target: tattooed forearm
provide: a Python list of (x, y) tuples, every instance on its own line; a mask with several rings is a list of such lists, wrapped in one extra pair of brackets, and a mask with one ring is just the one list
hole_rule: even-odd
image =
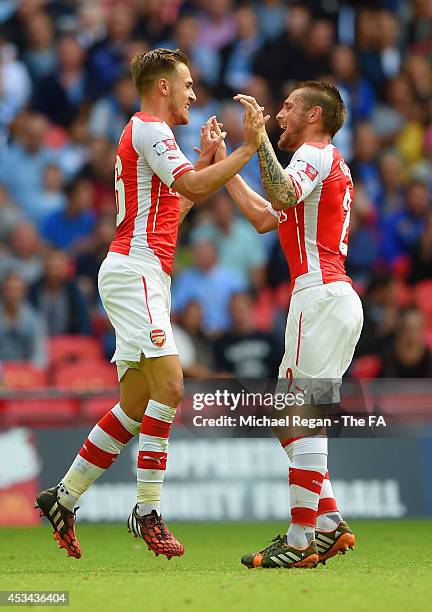
[(259, 162), (262, 181), (268, 198), (275, 210), (282, 210), (297, 205), (297, 195), (293, 184), (289, 176), (286, 174), (278, 161), (272, 146), (266, 134), (262, 141), (258, 151)]

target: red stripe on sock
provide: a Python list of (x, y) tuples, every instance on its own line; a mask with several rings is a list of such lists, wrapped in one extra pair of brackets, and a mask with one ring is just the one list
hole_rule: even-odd
[(305, 436), (297, 436), (299, 437), (287, 438), (289, 439), (280, 440), (280, 443), (283, 448), (285, 448), (290, 444), (295, 441)]
[(153, 469), (166, 471), (167, 453), (151, 451), (139, 451), (138, 456), (137, 467), (143, 469)]
[(109, 411), (98, 423), (99, 427), (108, 434), (120, 443), (125, 444), (131, 440), (134, 436), (123, 425), (118, 418), (114, 415), (112, 411)]
[(319, 495), (321, 491), (323, 480), (323, 475), (319, 472), (311, 470), (307, 470), (296, 468), (291, 467), (289, 470), (289, 484), (299, 486)]
[(110, 453), (101, 449), (95, 445), (87, 438), (84, 444), (79, 453), (79, 455), (94, 465), (103, 469), (109, 468), (118, 456), (117, 454)]
[(334, 498), (323, 498), (319, 500), (319, 503), (317, 512), (317, 516), (328, 513), (337, 512), (338, 512), (338, 509), (336, 501)]
[(165, 421), (160, 420), (150, 416), (144, 415), (142, 422), (141, 429), (141, 433), (161, 438), (168, 438), (170, 430), (171, 424)]
[(296, 507), (291, 509), (291, 523), (294, 524), (308, 525), (314, 527), (315, 527), (316, 523), (316, 515), (317, 515), (316, 511), (308, 508)]

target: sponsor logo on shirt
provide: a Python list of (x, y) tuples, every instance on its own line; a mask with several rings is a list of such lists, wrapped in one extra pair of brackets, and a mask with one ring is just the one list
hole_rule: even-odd
[(177, 145), (174, 139), (170, 138), (158, 142), (153, 145), (153, 149), (154, 148), (157, 155), (159, 156), (169, 151), (177, 151)]
[(318, 171), (312, 166), (307, 162), (303, 160), (298, 160), (293, 163), (293, 167), (294, 167), (301, 172), (305, 174), (312, 181), (315, 179), (318, 174)]
[(152, 342), (156, 347), (161, 348), (165, 344), (166, 340), (166, 335), (164, 330), (160, 329), (155, 329), (150, 332), (150, 338)]

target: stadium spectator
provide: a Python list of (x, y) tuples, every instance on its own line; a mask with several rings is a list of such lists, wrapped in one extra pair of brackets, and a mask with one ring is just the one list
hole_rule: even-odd
[(366, 283), (378, 257), (379, 251), (379, 232), (375, 225), (376, 216), (373, 203), (368, 199), (366, 191), (363, 185), (359, 184), (355, 184), (355, 206), (351, 209), (349, 243), (349, 248), (346, 263), (347, 272), (354, 281), (363, 285)]
[(417, 243), (421, 236), (425, 225), (425, 217), (430, 207), (430, 198), (427, 187), (424, 183), (416, 181), (411, 183), (406, 190), (405, 203), (405, 207), (401, 210), (396, 211), (384, 216), (382, 224), (381, 245), (381, 251), (386, 262), (390, 264), (394, 263), (397, 259), (409, 253), (410, 249)]
[(357, 124), (354, 134), (355, 139), (354, 152), (354, 160), (351, 167), (353, 178), (361, 181), (365, 189), (367, 196), (377, 209), (382, 193), (381, 179), (378, 164), (379, 142), (372, 125), (370, 122), (363, 121)]
[(89, 117), (89, 130), (91, 135), (109, 140), (117, 144), (125, 125), (133, 114), (139, 110), (139, 102), (136, 95), (136, 91), (130, 77), (129, 71), (128, 73), (121, 74), (113, 86), (113, 93), (106, 96), (100, 100), (95, 104)]
[(356, 356), (368, 354), (382, 354), (391, 340), (397, 328), (399, 308), (396, 297), (396, 284), (394, 278), (390, 275), (384, 272), (377, 272), (370, 280), (363, 298), (364, 322), (361, 336), (356, 349)]
[(252, 5), (258, 17), (258, 19), (262, 32), (262, 33), (267, 40), (272, 40), (281, 35), (284, 28), (284, 24), (287, 17), (287, 7), (285, 4), (284, 0), (263, 0), (260, 2), (256, 2)]
[(203, 314), (200, 305), (197, 301), (192, 300), (187, 304), (182, 312), (178, 314), (177, 323), (173, 325), (173, 332), (177, 348), (178, 348), (184, 374), (187, 377), (202, 379), (207, 378), (216, 377), (220, 375), (214, 366), (214, 357), (211, 345), (205, 335), (203, 329)]
[(96, 224), (94, 231), (89, 244), (81, 251), (76, 260), (76, 273), (77, 281), (81, 289), (86, 296), (89, 303), (95, 304), (98, 298), (97, 291), (98, 274), (100, 266), (107, 253), (115, 234), (111, 217), (101, 217)]
[(124, 5), (117, 5), (108, 13), (107, 24), (107, 34), (105, 38), (93, 46), (89, 51), (88, 57), (90, 70), (92, 98), (97, 98), (108, 93), (113, 85), (120, 76), (125, 66), (125, 60), (126, 50), (134, 28), (134, 14)]
[(91, 330), (89, 310), (85, 298), (74, 280), (70, 278), (71, 274), (70, 262), (66, 254), (59, 250), (51, 250), (45, 255), (43, 277), (30, 288), (29, 299), (45, 321), (46, 327), (50, 336), (62, 334), (90, 334)]
[(394, 339), (390, 346), (384, 351), (380, 376), (388, 378), (430, 378), (432, 375), (432, 355), (430, 349), (426, 344), (424, 340), (424, 319), (422, 313), (413, 306), (401, 313), (400, 319)]
[(57, 48), (58, 66), (54, 72), (39, 81), (34, 91), (33, 104), (34, 108), (45, 115), (50, 121), (56, 124), (68, 127), (79, 114), (81, 106), (88, 95), (90, 83), (85, 66), (86, 55), (73, 34), (65, 34), (57, 41)]
[(43, 183), (43, 190), (39, 199), (35, 201), (37, 224), (40, 228), (47, 217), (53, 213), (64, 209), (66, 205), (66, 199), (64, 191), (64, 179), (61, 168), (56, 163), (49, 163), (44, 170)]
[(201, 44), (210, 46), (215, 49), (220, 49), (234, 40), (236, 33), (232, 12), (233, 4), (232, 0), (215, 0), (202, 6), (204, 10), (200, 18), (200, 40)]
[(206, 334), (216, 335), (226, 330), (229, 325), (229, 300), (233, 293), (244, 290), (246, 286), (243, 280), (231, 270), (226, 268), (219, 263), (216, 244), (209, 240), (199, 240), (194, 244), (192, 249), (193, 265), (179, 273), (174, 282), (172, 295), (174, 314), (182, 311), (191, 300), (196, 300), (200, 305), (203, 311), (203, 324)]
[(95, 225), (95, 215), (92, 209), (92, 190), (90, 181), (83, 178), (76, 178), (66, 186), (65, 191), (68, 200), (65, 208), (51, 213), (46, 219), (42, 226), (41, 232), (43, 237), (48, 243), (57, 248), (67, 250), (70, 252), (78, 252), (90, 237)]
[(217, 245), (220, 263), (227, 269), (232, 269), (246, 283), (250, 283), (252, 279), (261, 274), (266, 263), (266, 256), (263, 242), (260, 235), (241, 217), (237, 214), (230, 197), (226, 191), (221, 191), (212, 198), (211, 205), (212, 220), (202, 224), (194, 229), (191, 234), (192, 241), (208, 236)]
[(35, 207), (35, 201), (43, 193), (43, 177), (46, 166), (53, 161), (53, 152), (45, 144), (49, 126), (47, 121), (42, 115), (33, 113), (25, 113), (17, 119), (15, 137), (0, 157), (0, 181), (6, 188), (10, 196), (18, 205), (26, 217), (30, 220), (37, 218), (37, 211)]
[[(289, 6), (287, 18), (285, 24), (285, 29), (277, 39), (269, 41), (255, 59), (254, 68), (257, 74), (264, 77), (269, 83), (271, 90), (278, 98), (282, 96), (282, 91), (286, 82), (290, 80), (299, 80), (302, 76), (301, 67), (305, 59), (305, 52), (304, 47), (311, 21), (311, 10), (303, 3), (297, 2)], [(285, 60), (290, 57), (290, 61)]]
[(8, 127), (19, 112), (23, 109), (31, 95), (31, 83), (29, 74), (24, 64), (17, 59), (17, 53), (16, 48), (0, 35), (0, 81), (2, 85), (0, 92), (0, 151), (6, 140)]
[(216, 365), (219, 370), (230, 372), (236, 377), (253, 378), (266, 378), (277, 377), (279, 365), (283, 354), (276, 345), (274, 338), (269, 334), (261, 332), (255, 330), (252, 317), (252, 301), (248, 293), (236, 293), (231, 297), (230, 308), (231, 324), (227, 332), (215, 341), (214, 350)]
[(88, 160), (79, 173), (78, 178), (89, 180), (92, 186), (92, 205), (96, 213), (108, 213), (112, 214), (114, 210), (115, 202), (113, 187), (114, 175), (115, 151), (115, 145), (109, 141), (103, 138), (93, 138), (90, 142), (90, 146), (88, 154)]
[(399, 44), (399, 39), (400, 35), (399, 26), (396, 16), (391, 12), (387, 10), (373, 11), (366, 14), (363, 18), (368, 24), (364, 26), (373, 32), (371, 44), (360, 51), (359, 56), (360, 63), (363, 73), (369, 81), (375, 88), (377, 92), (381, 89), (383, 82), (393, 78), (398, 75), (401, 67), (402, 57), (402, 53)]
[(42, 244), (39, 236), (34, 226), (30, 223), (26, 221), (22, 221), (15, 226), (11, 233), (9, 241), (9, 252), (0, 258), (0, 278), (12, 273), (19, 274), (26, 284), (30, 285), (38, 281), (42, 274)]
[(396, 151), (389, 150), (382, 154), (379, 160), (379, 166), (382, 186), (382, 190), (379, 196), (378, 201), (379, 214), (383, 216), (403, 209), (405, 200), (405, 187), (406, 179), (405, 170), (402, 158)]
[(222, 48), (220, 54), (221, 59), (220, 80), (218, 91), (227, 93), (225, 97), (230, 97), (239, 91), (243, 91), (252, 77), (253, 61), (254, 55), (258, 53), (264, 42), (264, 38), (260, 32), (256, 14), (250, 7), (244, 6), (237, 9), (235, 13), (236, 36), (235, 40)]
[(78, 22), (77, 29), (77, 39), (81, 47), (87, 50), (91, 48), (104, 39), (106, 35), (106, 27), (104, 20), (103, 10), (100, 4), (96, 3), (86, 4), (88, 3), (82, 3), (78, 10), (77, 18)]
[(90, 155), (90, 136), (88, 126), (88, 122), (82, 117), (78, 117), (70, 126), (68, 134), (68, 140), (61, 145), (57, 152), (56, 159), (61, 168), (65, 178), (69, 180), (75, 177), (85, 166), (88, 163)]
[(342, 86), (349, 96), (349, 103), (352, 115), (352, 119), (354, 122), (370, 120), (375, 104), (375, 93), (368, 81), (361, 76), (355, 54), (352, 48), (347, 45), (339, 45), (334, 48), (331, 55), (331, 64), (333, 73), (336, 79), (336, 84)]
[(57, 69), (57, 58), (54, 37), (54, 29), (52, 19), (45, 13), (41, 12), (36, 14), (33, 18), (26, 23), (25, 32), (27, 44), (26, 49), (23, 55), (23, 60), (28, 69), (34, 83), (52, 74)]
[[(162, 47), (171, 49), (180, 48), (187, 54), (191, 61), (192, 65), (192, 76), (195, 82), (199, 81), (208, 87), (216, 84), (220, 70), (220, 58), (218, 52), (210, 46), (200, 43), (200, 26), (198, 18), (192, 15), (187, 14), (179, 19), (175, 24), (172, 37), (160, 43)], [(200, 95), (197, 95), (197, 100), (200, 104)]]
[(44, 368), (47, 362), (47, 351), (45, 325), (37, 313), (25, 300), (26, 286), (22, 278), (15, 273), (10, 273), (3, 279), (1, 287), (0, 316), (0, 361), (26, 361), (37, 367)]

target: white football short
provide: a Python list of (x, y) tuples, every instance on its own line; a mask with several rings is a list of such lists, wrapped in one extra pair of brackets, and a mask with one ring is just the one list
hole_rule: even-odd
[(119, 381), (129, 367), (138, 368), (142, 354), (146, 357), (157, 357), (169, 355), (178, 355), (170, 320), (171, 299), (170, 295), (171, 277), (162, 270), (159, 260), (150, 256), (144, 260), (117, 253), (110, 252), (102, 263), (98, 278), (99, 291), (103, 305), (114, 328), (116, 337), (116, 349), (111, 361), (117, 363)]
[(356, 345), (360, 336), (363, 323), (363, 312), (360, 298), (348, 282), (339, 281), (331, 283), (305, 288), (294, 293), (291, 300), (287, 321), (285, 340), (285, 352), (279, 370), (279, 379), (297, 380), (302, 388), (308, 388), (312, 395), (315, 403), (335, 403), (340, 401), (339, 391), (343, 375), (351, 363)]

